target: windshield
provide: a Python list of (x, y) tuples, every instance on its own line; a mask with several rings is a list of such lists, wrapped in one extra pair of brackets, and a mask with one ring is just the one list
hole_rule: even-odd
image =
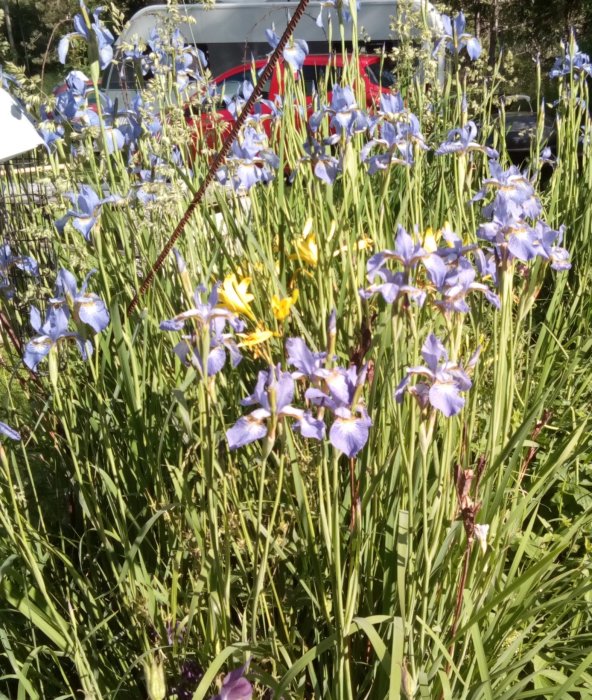
[(366, 68), (367, 74), (371, 83), (378, 85), (384, 88), (391, 88), (396, 86), (396, 78), (392, 72), (384, 68), (381, 69), (379, 63), (371, 66), (369, 64)]

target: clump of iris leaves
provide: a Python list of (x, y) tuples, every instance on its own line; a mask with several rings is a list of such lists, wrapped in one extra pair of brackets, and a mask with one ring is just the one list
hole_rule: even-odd
[[(68, 71), (62, 89), (48, 101), (10, 89), (35, 107), (47, 149), (38, 182), (52, 185), (44, 206), (31, 199), (27, 234), (3, 239), (0, 257), (2, 309), (0, 448), (0, 676), (9, 697), (290, 698), (582, 698), (592, 694), (590, 399), (591, 149), (586, 79), (592, 68), (571, 37), (551, 71), (560, 96), (552, 111), (558, 150), (551, 152), (543, 141), (544, 95), (529, 158), (520, 168), (508, 161), (494, 79), (485, 82), (480, 43), (467, 30), (464, 15), (444, 19), (442, 36), (432, 36), (417, 16), (413, 42), (403, 31), (397, 69), (401, 83), (370, 104), (357, 73), (356, 42), (339, 84), (319, 83), (308, 102), (299, 76), (309, 48), (296, 32), (284, 55), (285, 94), (250, 115), (225, 164), (151, 287), (129, 318), (126, 309), (201, 182), (225, 133), (204, 55), (186, 43), (173, 22), (156, 27), (147, 44), (127, 45), (115, 60), (145, 80), (145, 89), (120, 105), (99, 90), (100, 73), (114, 61), (113, 38), (101, 11), (82, 5), (72, 31), (58, 43), (62, 63), (75, 41), (88, 49), (88, 65)], [(251, 93), (256, 74), (222, 105), (236, 116)], [(356, 9), (327, 2), (317, 22), (332, 14), (356, 27)], [(448, 79), (437, 81), (437, 57), (448, 54)]]

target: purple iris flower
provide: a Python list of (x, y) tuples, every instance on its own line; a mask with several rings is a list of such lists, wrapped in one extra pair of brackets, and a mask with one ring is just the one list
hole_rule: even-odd
[(402, 271), (392, 272), (385, 268), (380, 268), (374, 272), (372, 279), (378, 277), (380, 282), (374, 282), (368, 287), (359, 291), (360, 296), (365, 299), (371, 298), (374, 294), (379, 293), (381, 294), (386, 303), (392, 304), (403, 296), (413, 299), (419, 307), (423, 306), (426, 296), (426, 292), (407, 283), (408, 275)]
[(482, 280), (491, 280), (497, 287), (497, 262), (495, 254), (490, 250), (484, 250), (480, 248), (475, 248), (474, 255), (475, 267), (479, 275)]
[(494, 149), (482, 145), (475, 141), (478, 132), (476, 124), (470, 120), (464, 127), (456, 128), (450, 131), (445, 141), (436, 149), (435, 154), (438, 155), (457, 153), (465, 154), (470, 152), (477, 151), (484, 153), (490, 158), (494, 159), (499, 157), (499, 153)]
[(0, 290), (6, 298), (12, 298), (14, 294), (14, 290), (10, 278), (10, 274), (12, 267), (37, 277), (39, 271), (37, 262), (30, 256), (13, 255), (9, 243), (4, 243), (0, 248)]
[(204, 69), (207, 67), (207, 60), (203, 51), (192, 45), (185, 43), (185, 40), (179, 29), (175, 29), (172, 34), (171, 39), (171, 45), (175, 51), (175, 72), (177, 89), (180, 91), (186, 90), (189, 85), (190, 80), (196, 81), (203, 76)]
[(96, 294), (87, 292), (88, 283), (91, 276), (97, 272), (92, 269), (85, 278), (78, 291), (76, 279), (72, 273), (62, 268), (58, 273), (56, 280), (56, 294), (59, 299), (53, 299), (52, 302), (61, 301), (67, 305), (71, 311), (74, 320), (77, 324), (81, 322), (90, 326), (96, 334), (106, 328), (110, 321), (110, 317), (105, 304)]
[[(333, 10), (337, 11), (339, 23), (348, 24), (352, 21), (352, 15), (350, 9), (350, 4), (351, 0), (324, 0), (319, 4), (321, 5), (319, 13), (316, 20), (316, 23), (319, 28), (323, 28), (323, 9)], [(358, 10), (360, 7), (360, 0), (356, 0), (355, 5)]]
[(540, 165), (548, 165), (554, 168), (557, 164), (557, 158), (552, 152), (551, 148), (547, 146), (548, 147), (544, 147), (540, 154), (538, 161)]
[[(292, 39), (288, 46), (284, 49), (283, 54), (284, 61), (291, 67), (292, 71), (296, 72), (300, 71), (309, 52), (309, 48), (306, 41), (299, 39)], [(280, 38), (275, 32), (275, 28), (273, 27), (265, 30), (268, 42), (274, 50), (279, 43)]]
[(55, 144), (63, 138), (65, 133), (64, 127), (55, 123), (47, 121), (38, 123), (37, 128), (40, 134), (43, 139), (48, 152), (52, 153), (55, 152)]
[(88, 17), (88, 11), (83, 1), (84, 0), (80, 0), (80, 4), (83, 14), (76, 14), (73, 21), (75, 31), (62, 37), (58, 45), (58, 56), (61, 63), (65, 64), (71, 38), (76, 37), (80, 37), (90, 44), (95, 44), (97, 49), (100, 68), (105, 69), (111, 62), (113, 58), (113, 50), (114, 36), (99, 18), (99, 16), (104, 8), (100, 7), (95, 10), (92, 15), (94, 20), (88, 27), (85, 17)]
[(516, 258), (524, 262), (529, 262), (542, 252), (541, 242), (537, 230), (524, 219), (520, 206), (510, 199), (501, 199), (495, 206), (492, 221), (480, 225), (477, 232), (477, 237), (493, 244), (501, 260)]
[(326, 110), (331, 115), (330, 126), (336, 131), (335, 135), (327, 140), (328, 143), (336, 143), (342, 137), (349, 139), (355, 134), (365, 131), (370, 127), (370, 121), (367, 114), (359, 109), (355, 100), (354, 92), (350, 86), (342, 87), (338, 85), (333, 85), (331, 104)]
[(476, 281), (477, 273), (467, 258), (461, 256), (450, 267), (444, 282), (439, 289), (443, 298), (434, 303), (446, 314), (451, 312), (468, 313), (470, 309), (466, 301), (467, 294), (474, 291), (483, 293), (484, 297), (497, 309), (501, 308), (499, 298), (486, 284)]
[(562, 243), (565, 227), (563, 224), (558, 230), (554, 230), (542, 221), (537, 221), (535, 225), (535, 230), (537, 238), (540, 244), (538, 251), (539, 256), (549, 261), (552, 269), (559, 271), (564, 271), (571, 268), (571, 264), (569, 260), (569, 252), (558, 244)]
[(495, 192), (494, 202), (484, 208), (483, 214), (487, 217), (491, 216), (500, 201), (510, 201), (520, 206), (523, 215), (529, 218), (536, 218), (541, 212), (541, 204), (535, 193), (534, 187), (530, 179), (515, 166), (511, 166), (508, 170), (503, 170), (500, 164), (494, 160), (489, 160), (490, 177), (483, 180), (481, 190), (472, 198), (471, 202), (479, 201), (485, 198), (489, 191)]
[(395, 93), (390, 92), (388, 93), (381, 93), (380, 98), (380, 107), (377, 114), (384, 118), (390, 120), (398, 119), (405, 110), (405, 106), (401, 95), (399, 92)]
[(93, 88), (89, 86), (89, 78), (81, 71), (75, 70), (68, 73), (64, 81), (65, 89), (60, 88), (60, 91), (56, 98), (55, 111), (57, 115), (71, 121), (80, 120), (87, 111), (87, 94)]
[(260, 439), (267, 438), (273, 443), (275, 436), (275, 426), (278, 420), (285, 417), (296, 419), (295, 428), (299, 430), (303, 437), (320, 440), (324, 437), (325, 425), (323, 421), (314, 418), (310, 412), (291, 406), (294, 398), (294, 380), (290, 372), (285, 372), (279, 367), (270, 367), (269, 371), (260, 371), (254, 393), (241, 401), (242, 406), (259, 405), (256, 409), (249, 414), (240, 418), (226, 433), (230, 449), (234, 450)]
[(251, 700), (253, 692), (252, 685), (244, 676), (248, 668), (248, 661), (245, 665), (227, 674), (224, 679), (219, 693), (210, 700)]
[(287, 360), (289, 365), (296, 367), (296, 371), (292, 373), (293, 378), (298, 379), (305, 377), (310, 380), (318, 379), (322, 377), (322, 369), (327, 356), (327, 352), (312, 352), (301, 338), (295, 337), (286, 340)]
[(249, 79), (243, 81), (239, 85), (234, 94), (230, 96), (226, 95), (223, 95), (223, 100), (226, 106), (226, 108), (235, 120), (243, 109), (254, 90), (254, 83)]
[[(79, 291), (74, 276), (68, 270), (60, 269), (56, 279), (56, 296), (49, 300), (45, 320), (42, 324), (40, 311), (35, 306), (30, 309), (30, 324), (39, 335), (28, 342), (25, 348), (23, 359), (26, 366), (35, 371), (40, 361), (62, 340), (75, 340), (84, 361), (93, 353), (92, 343), (84, 336), (88, 333), (82, 324), (89, 326), (96, 334), (105, 329), (110, 320), (108, 311), (103, 301), (95, 294), (86, 291), (89, 278), (95, 271), (88, 273)], [(84, 333), (69, 332), (69, 322), (71, 318)]]
[(342, 171), (342, 162), (334, 156), (327, 152), (327, 147), (313, 136), (312, 130), (309, 130), (308, 139), (303, 145), (305, 155), (299, 162), (311, 162), (315, 176), (327, 184), (332, 185), (337, 177)]
[(350, 366), (347, 370), (339, 367), (324, 371), (322, 388), (311, 387), (306, 391), (305, 396), (312, 404), (329, 409), (333, 415), (334, 419), (329, 432), (329, 441), (336, 448), (351, 458), (355, 457), (367, 443), (372, 422), (363, 403), (359, 397), (367, 376), (367, 366), (358, 371), (355, 366)]
[(218, 171), (217, 176), (220, 183), (231, 185), (237, 191), (242, 189), (247, 191), (260, 182), (270, 182), (274, 176), (273, 169), (279, 168), (279, 158), (273, 152), (266, 148), (266, 135), (257, 131), (252, 127), (248, 126), (243, 131), (242, 138), (234, 141), (231, 147), (231, 152), (227, 160), (227, 167)]
[(453, 231), (451, 229), (447, 224), (442, 230), (442, 236), (447, 245), (437, 248), (435, 252), (448, 263), (458, 259), (466, 254), (466, 253), (477, 249), (477, 244), (464, 244), (461, 237)]
[(592, 77), (592, 64), (588, 55), (580, 51), (578, 46), (572, 36), (572, 40), (566, 45), (564, 45), (564, 56), (556, 58), (554, 65), (549, 74), (550, 79), (556, 78), (568, 75), (573, 75), (576, 80), (579, 79), (580, 75)]
[[(160, 323), (160, 329), (167, 331), (180, 331), (184, 329), (186, 322), (191, 321), (196, 331), (190, 335), (183, 335), (181, 341), (175, 346), (174, 351), (184, 365), (188, 366), (192, 365), (202, 374), (203, 364), (201, 353), (204, 334), (209, 335), (209, 350), (207, 360), (207, 375), (212, 376), (222, 370), (226, 361), (226, 350), (230, 355), (232, 366), (236, 367), (241, 361), (242, 357), (233, 335), (224, 331), (228, 323), (234, 331), (244, 331), (244, 324), (235, 313), (218, 306), (218, 293), (219, 283), (213, 288), (206, 301), (201, 300), (206, 289), (200, 285), (194, 293), (195, 307), (181, 313), (171, 319)], [(176, 250), (178, 264), (185, 265), (179, 254)]]
[(16, 430), (12, 428), (5, 423), (0, 421), (0, 434), (1, 434), (11, 439), (16, 441), (20, 441), (21, 437), (20, 433)]
[(47, 356), (53, 347), (57, 346), (59, 340), (71, 339), (76, 341), (83, 359), (87, 359), (91, 346), (89, 341), (84, 341), (79, 335), (68, 330), (69, 320), (69, 312), (64, 308), (60, 300), (57, 305), (50, 303), (46, 313), (45, 321), (41, 323), (41, 315), (37, 307), (31, 307), (30, 314), (30, 325), (39, 334), (27, 343), (24, 350), (23, 359), (25, 365), (32, 371), (36, 371), (39, 362)]
[[(427, 366), (421, 366), (409, 368), (406, 375), (395, 390), (395, 397), (398, 403), (402, 403), (405, 392), (412, 394), (417, 400), (422, 409), (426, 409), (430, 406), (442, 412), (447, 418), (459, 413), (466, 400), (459, 394), (469, 390), (473, 384), (463, 368), (456, 363), (449, 361), (448, 353), (441, 342), (434, 334), (430, 334), (424, 343), (421, 353)], [(425, 377), (425, 381), (420, 381), (412, 385), (411, 380), (414, 376)], [(474, 355), (469, 364), (469, 368), (475, 365), (478, 355)]]
[(112, 100), (106, 95), (102, 95), (103, 130), (105, 139), (106, 150), (110, 154), (123, 148), (126, 142), (126, 137), (121, 127), (126, 121), (125, 115), (119, 117), (118, 108), (118, 100)]
[[(407, 139), (401, 128), (399, 123), (384, 122), (380, 126), (380, 137), (370, 140), (362, 149), (360, 153), (361, 162), (368, 162), (368, 173), (371, 175), (380, 170), (384, 170), (393, 164), (399, 164), (409, 166), (413, 165), (414, 160), (413, 155), (413, 147), (411, 141)], [(371, 156), (369, 154), (375, 146), (385, 147), (386, 152)]]
[(435, 55), (443, 44), (449, 51), (457, 55), (466, 47), (467, 53), (472, 60), (476, 60), (481, 55), (481, 45), (478, 39), (472, 35), (466, 32), (466, 20), (464, 14), (460, 11), (453, 20), (447, 14), (440, 14), (443, 26), (444, 32), (434, 50)]
[(445, 263), (439, 255), (427, 252), (421, 245), (415, 243), (403, 226), (398, 224), (394, 250), (385, 250), (372, 256), (367, 262), (367, 275), (370, 282), (374, 280), (374, 275), (385, 266), (388, 260), (393, 259), (401, 263), (407, 273), (421, 261), (427, 272), (432, 282), (438, 286), (445, 276), (447, 271)]
[(73, 227), (83, 235), (86, 240), (90, 242), (90, 234), (93, 227), (98, 219), (102, 205), (109, 203), (115, 203), (119, 202), (121, 198), (115, 195), (110, 195), (105, 198), (100, 199), (90, 185), (81, 185), (78, 195), (74, 193), (66, 193), (66, 196), (71, 200), (72, 204), (78, 207), (76, 210), (69, 210), (62, 218), (55, 222), (56, 229), (61, 233), (63, 233), (65, 225), (69, 219), (73, 219), (72, 223)]

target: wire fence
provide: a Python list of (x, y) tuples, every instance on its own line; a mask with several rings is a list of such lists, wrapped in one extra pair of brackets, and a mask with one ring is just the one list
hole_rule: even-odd
[(5, 285), (4, 294), (7, 303), (2, 304), (2, 324), (8, 333), (7, 323), (11, 325), (11, 334), (21, 342), (30, 335), (28, 311), (32, 295), (41, 298), (40, 289), (45, 283), (48, 271), (55, 268), (55, 259), (51, 239), (55, 231), (49, 211), (49, 206), (55, 192), (51, 169), (47, 161), (47, 155), (43, 149), (39, 148), (0, 164), (0, 245), (9, 246), (12, 256), (30, 256), (38, 262), (40, 272), (39, 276), (32, 276), (15, 265), (7, 265), (2, 271)]

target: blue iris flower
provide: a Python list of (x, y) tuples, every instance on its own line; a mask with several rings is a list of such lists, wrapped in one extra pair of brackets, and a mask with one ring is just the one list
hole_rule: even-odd
[(336, 132), (334, 136), (327, 139), (327, 143), (336, 143), (342, 136), (349, 140), (353, 135), (367, 130), (371, 123), (367, 114), (359, 108), (356, 102), (353, 90), (350, 86), (342, 87), (338, 85), (334, 85), (332, 91), (331, 103), (329, 107), (324, 110), (331, 114), (330, 126)]
[[(181, 341), (175, 346), (174, 351), (184, 365), (188, 366), (192, 365), (202, 374), (203, 364), (201, 353), (204, 334), (209, 337), (209, 350), (207, 358), (207, 375), (212, 376), (222, 370), (226, 361), (226, 350), (230, 355), (232, 366), (236, 367), (241, 361), (242, 357), (232, 333), (225, 332), (227, 323), (231, 326), (232, 330), (239, 332), (244, 330), (244, 322), (234, 313), (218, 305), (218, 283), (209, 294), (207, 301), (202, 301), (202, 295), (206, 290), (203, 286), (198, 287), (194, 293), (195, 306), (179, 314), (173, 318), (160, 323), (160, 329), (167, 331), (182, 331), (188, 322), (193, 325), (195, 332), (189, 335), (183, 335)], [(184, 269), (184, 262), (177, 251), (175, 251), (180, 268)]]
[(578, 46), (572, 36), (572, 40), (566, 45), (564, 45), (564, 56), (556, 58), (554, 65), (549, 74), (549, 78), (557, 78), (572, 74), (577, 81), (582, 76), (592, 77), (592, 66), (589, 55), (580, 51)]
[(455, 153), (465, 154), (471, 152), (478, 151), (484, 153), (490, 158), (498, 158), (499, 154), (496, 150), (482, 145), (475, 141), (478, 132), (476, 124), (470, 120), (464, 127), (456, 128), (450, 131), (445, 141), (436, 149), (435, 154), (439, 155)]
[[(329, 409), (333, 416), (333, 420), (329, 433), (329, 441), (336, 448), (351, 458), (356, 456), (366, 444), (372, 423), (361, 397), (362, 390), (366, 381), (367, 367), (358, 370), (354, 365), (348, 368), (326, 366), (328, 358), (326, 352), (313, 352), (301, 338), (295, 337), (286, 340), (287, 360), (289, 366), (296, 367), (291, 376), (295, 379), (305, 379), (311, 384), (305, 393), (305, 399), (322, 409)], [(336, 332), (336, 313), (332, 312), (329, 319), (328, 330), (330, 337), (334, 337)]]
[(72, 122), (76, 125), (80, 123), (91, 123), (91, 125), (98, 125), (98, 115), (88, 108), (87, 94), (93, 89), (89, 84), (89, 79), (82, 71), (75, 70), (68, 73), (64, 81), (65, 89), (61, 89), (56, 98), (55, 111), (57, 120), (64, 119)]
[(0, 421), (0, 434), (1, 434), (11, 439), (16, 441), (20, 441), (21, 437), (20, 433), (16, 430), (12, 428), (5, 423)]
[(366, 381), (367, 367), (363, 367), (359, 372), (354, 365), (346, 369), (339, 367), (324, 370), (320, 387), (313, 386), (306, 390), (305, 396), (311, 403), (320, 407), (329, 409), (333, 415), (333, 420), (329, 433), (329, 441), (336, 448), (351, 458), (355, 457), (363, 448), (367, 442), (372, 421), (360, 396), (362, 388)]
[[(93, 353), (92, 345), (86, 337), (88, 333), (85, 327), (88, 326), (97, 334), (106, 328), (110, 320), (106, 306), (97, 294), (86, 292), (89, 279), (95, 271), (91, 271), (86, 277), (79, 291), (74, 274), (62, 268), (56, 278), (55, 296), (49, 300), (44, 323), (37, 307), (30, 307), (30, 323), (38, 335), (27, 343), (24, 352), (24, 364), (35, 372), (38, 365), (61, 340), (73, 340), (78, 346), (81, 356), (85, 360)], [(83, 333), (71, 332), (68, 327), (71, 319)]]
[(294, 398), (294, 380), (291, 373), (282, 371), (278, 365), (266, 371), (259, 371), (257, 384), (253, 394), (240, 401), (243, 406), (260, 406), (249, 414), (240, 418), (226, 433), (230, 449), (234, 450), (260, 439), (266, 438), (269, 445), (273, 444), (275, 437), (275, 428), (279, 420), (285, 418), (293, 418), (295, 422), (295, 429), (299, 430), (303, 437), (320, 440), (324, 437), (325, 429), (324, 422), (313, 417), (310, 412), (293, 406), (292, 402)]
[(422, 246), (415, 242), (403, 226), (399, 224), (398, 226), (394, 249), (388, 249), (374, 255), (367, 262), (367, 273), (369, 281), (373, 281), (373, 277), (384, 267), (389, 260), (395, 260), (402, 264), (407, 275), (420, 262), (424, 266), (432, 282), (437, 285), (439, 280), (444, 278), (446, 271), (446, 266), (441, 257), (436, 254), (426, 251)]
[(78, 194), (72, 193), (66, 193), (66, 195), (77, 208), (68, 211), (62, 218), (55, 222), (56, 229), (62, 234), (68, 220), (72, 218), (72, 226), (83, 235), (86, 240), (90, 242), (91, 239), (90, 234), (99, 217), (101, 208), (105, 203), (114, 203), (118, 202), (122, 199), (115, 195), (110, 195), (105, 198), (100, 199), (93, 189), (88, 185), (81, 185)]
[(476, 281), (477, 273), (468, 259), (462, 256), (449, 265), (447, 274), (443, 282), (438, 288), (442, 295), (442, 299), (435, 301), (436, 306), (440, 308), (445, 315), (455, 312), (462, 313), (468, 313), (470, 309), (465, 298), (471, 292), (481, 292), (485, 297), (496, 309), (500, 309), (500, 299), (485, 283)]
[(276, 154), (266, 148), (266, 135), (257, 131), (253, 127), (247, 126), (240, 137), (233, 142), (226, 166), (217, 172), (218, 180), (223, 184), (231, 185), (235, 191), (248, 190), (259, 182), (269, 182), (274, 176), (273, 170), (279, 168), (279, 159)]
[[(421, 135), (419, 131), (414, 131), (418, 128), (418, 124), (410, 127), (397, 122), (393, 123), (386, 121), (380, 125), (380, 136), (369, 141), (362, 149), (360, 153), (361, 160), (368, 163), (368, 173), (372, 175), (378, 171), (387, 169), (390, 165), (397, 164), (408, 166), (413, 165), (414, 159), (412, 137), (414, 133)], [(386, 149), (384, 152), (370, 156), (371, 151), (377, 146)]]
[[(338, 13), (339, 23), (349, 24), (352, 20), (351, 5), (351, 0), (323, 0), (321, 3), (321, 7), (316, 20), (317, 27), (323, 28), (323, 9), (334, 10)], [(360, 7), (360, 0), (355, 0), (355, 6), (358, 10)]]
[(14, 255), (9, 244), (5, 242), (0, 248), (0, 290), (6, 298), (12, 298), (14, 295), (14, 289), (10, 278), (10, 274), (12, 267), (37, 277), (39, 271), (37, 262), (32, 257), (28, 256)]
[(505, 171), (496, 160), (489, 160), (490, 177), (483, 180), (481, 190), (472, 198), (471, 202), (479, 201), (485, 198), (490, 191), (495, 193), (494, 201), (485, 207), (483, 211), (484, 216), (491, 217), (499, 205), (503, 202), (511, 202), (518, 206), (522, 215), (533, 219), (539, 216), (542, 210), (540, 201), (536, 195), (534, 187), (530, 179), (514, 165)]
[(492, 221), (481, 224), (478, 229), (477, 234), (478, 238), (492, 243), (498, 253), (498, 257), (503, 261), (510, 260), (516, 258), (524, 262), (534, 259), (542, 250), (539, 237), (535, 228), (524, 218), (522, 210), (518, 204), (508, 199), (498, 201), (493, 211)]
[(83, 0), (80, 0), (80, 4), (83, 14), (76, 14), (73, 21), (75, 31), (62, 37), (58, 45), (58, 56), (61, 63), (65, 64), (70, 42), (73, 37), (80, 37), (90, 44), (94, 43), (97, 49), (100, 68), (105, 69), (111, 62), (113, 58), (113, 50), (114, 36), (99, 18), (99, 16), (104, 8), (100, 7), (95, 10), (92, 15), (94, 21), (88, 27), (85, 17), (88, 17), (88, 12)]
[(380, 293), (386, 303), (392, 304), (400, 298), (405, 296), (413, 300), (419, 307), (423, 306), (426, 296), (425, 291), (413, 286), (408, 283), (408, 275), (400, 271), (393, 272), (385, 268), (380, 268), (373, 273), (372, 278), (372, 284), (368, 287), (359, 291), (360, 296), (365, 299), (370, 299), (375, 293)]
[(467, 53), (472, 60), (476, 60), (481, 55), (481, 45), (478, 39), (466, 31), (466, 19), (463, 13), (459, 12), (453, 20), (447, 14), (442, 14), (441, 17), (444, 33), (435, 48), (434, 53), (435, 55), (443, 44), (450, 52), (458, 55), (466, 47)]
[[(446, 417), (450, 417), (460, 412), (465, 403), (465, 399), (461, 396), (461, 392), (466, 392), (471, 388), (472, 383), (465, 370), (459, 364), (449, 361), (448, 353), (441, 342), (434, 334), (430, 334), (422, 347), (421, 353), (427, 366), (410, 367), (407, 371), (406, 375), (395, 390), (395, 397), (398, 403), (402, 403), (405, 393), (409, 393), (414, 396), (423, 410), (428, 410), (430, 406), (443, 413)], [(469, 362), (467, 368), (472, 368), (477, 363), (478, 351)], [(413, 377), (422, 377), (422, 381), (410, 384)]]
[[(309, 52), (309, 48), (307, 42), (303, 40), (291, 38), (290, 42), (283, 52), (284, 61), (291, 67), (292, 71), (296, 72), (300, 71)], [(275, 32), (273, 27), (265, 31), (269, 43), (274, 50), (279, 43), (280, 38)]]
[(253, 688), (248, 679), (244, 677), (250, 663), (248, 662), (240, 668), (234, 670), (225, 676), (219, 693), (210, 699), (212, 700), (251, 700), (253, 692)]
[(329, 153), (325, 144), (317, 140), (314, 136), (312, 130), (309, 130), (309, 135), (307, 140), (303, 145), (304, 155), (299, 162), (311, 162), (315, 176), (327, 184), (332, 185), (337, 177), (343, 170), (342, 161)]

